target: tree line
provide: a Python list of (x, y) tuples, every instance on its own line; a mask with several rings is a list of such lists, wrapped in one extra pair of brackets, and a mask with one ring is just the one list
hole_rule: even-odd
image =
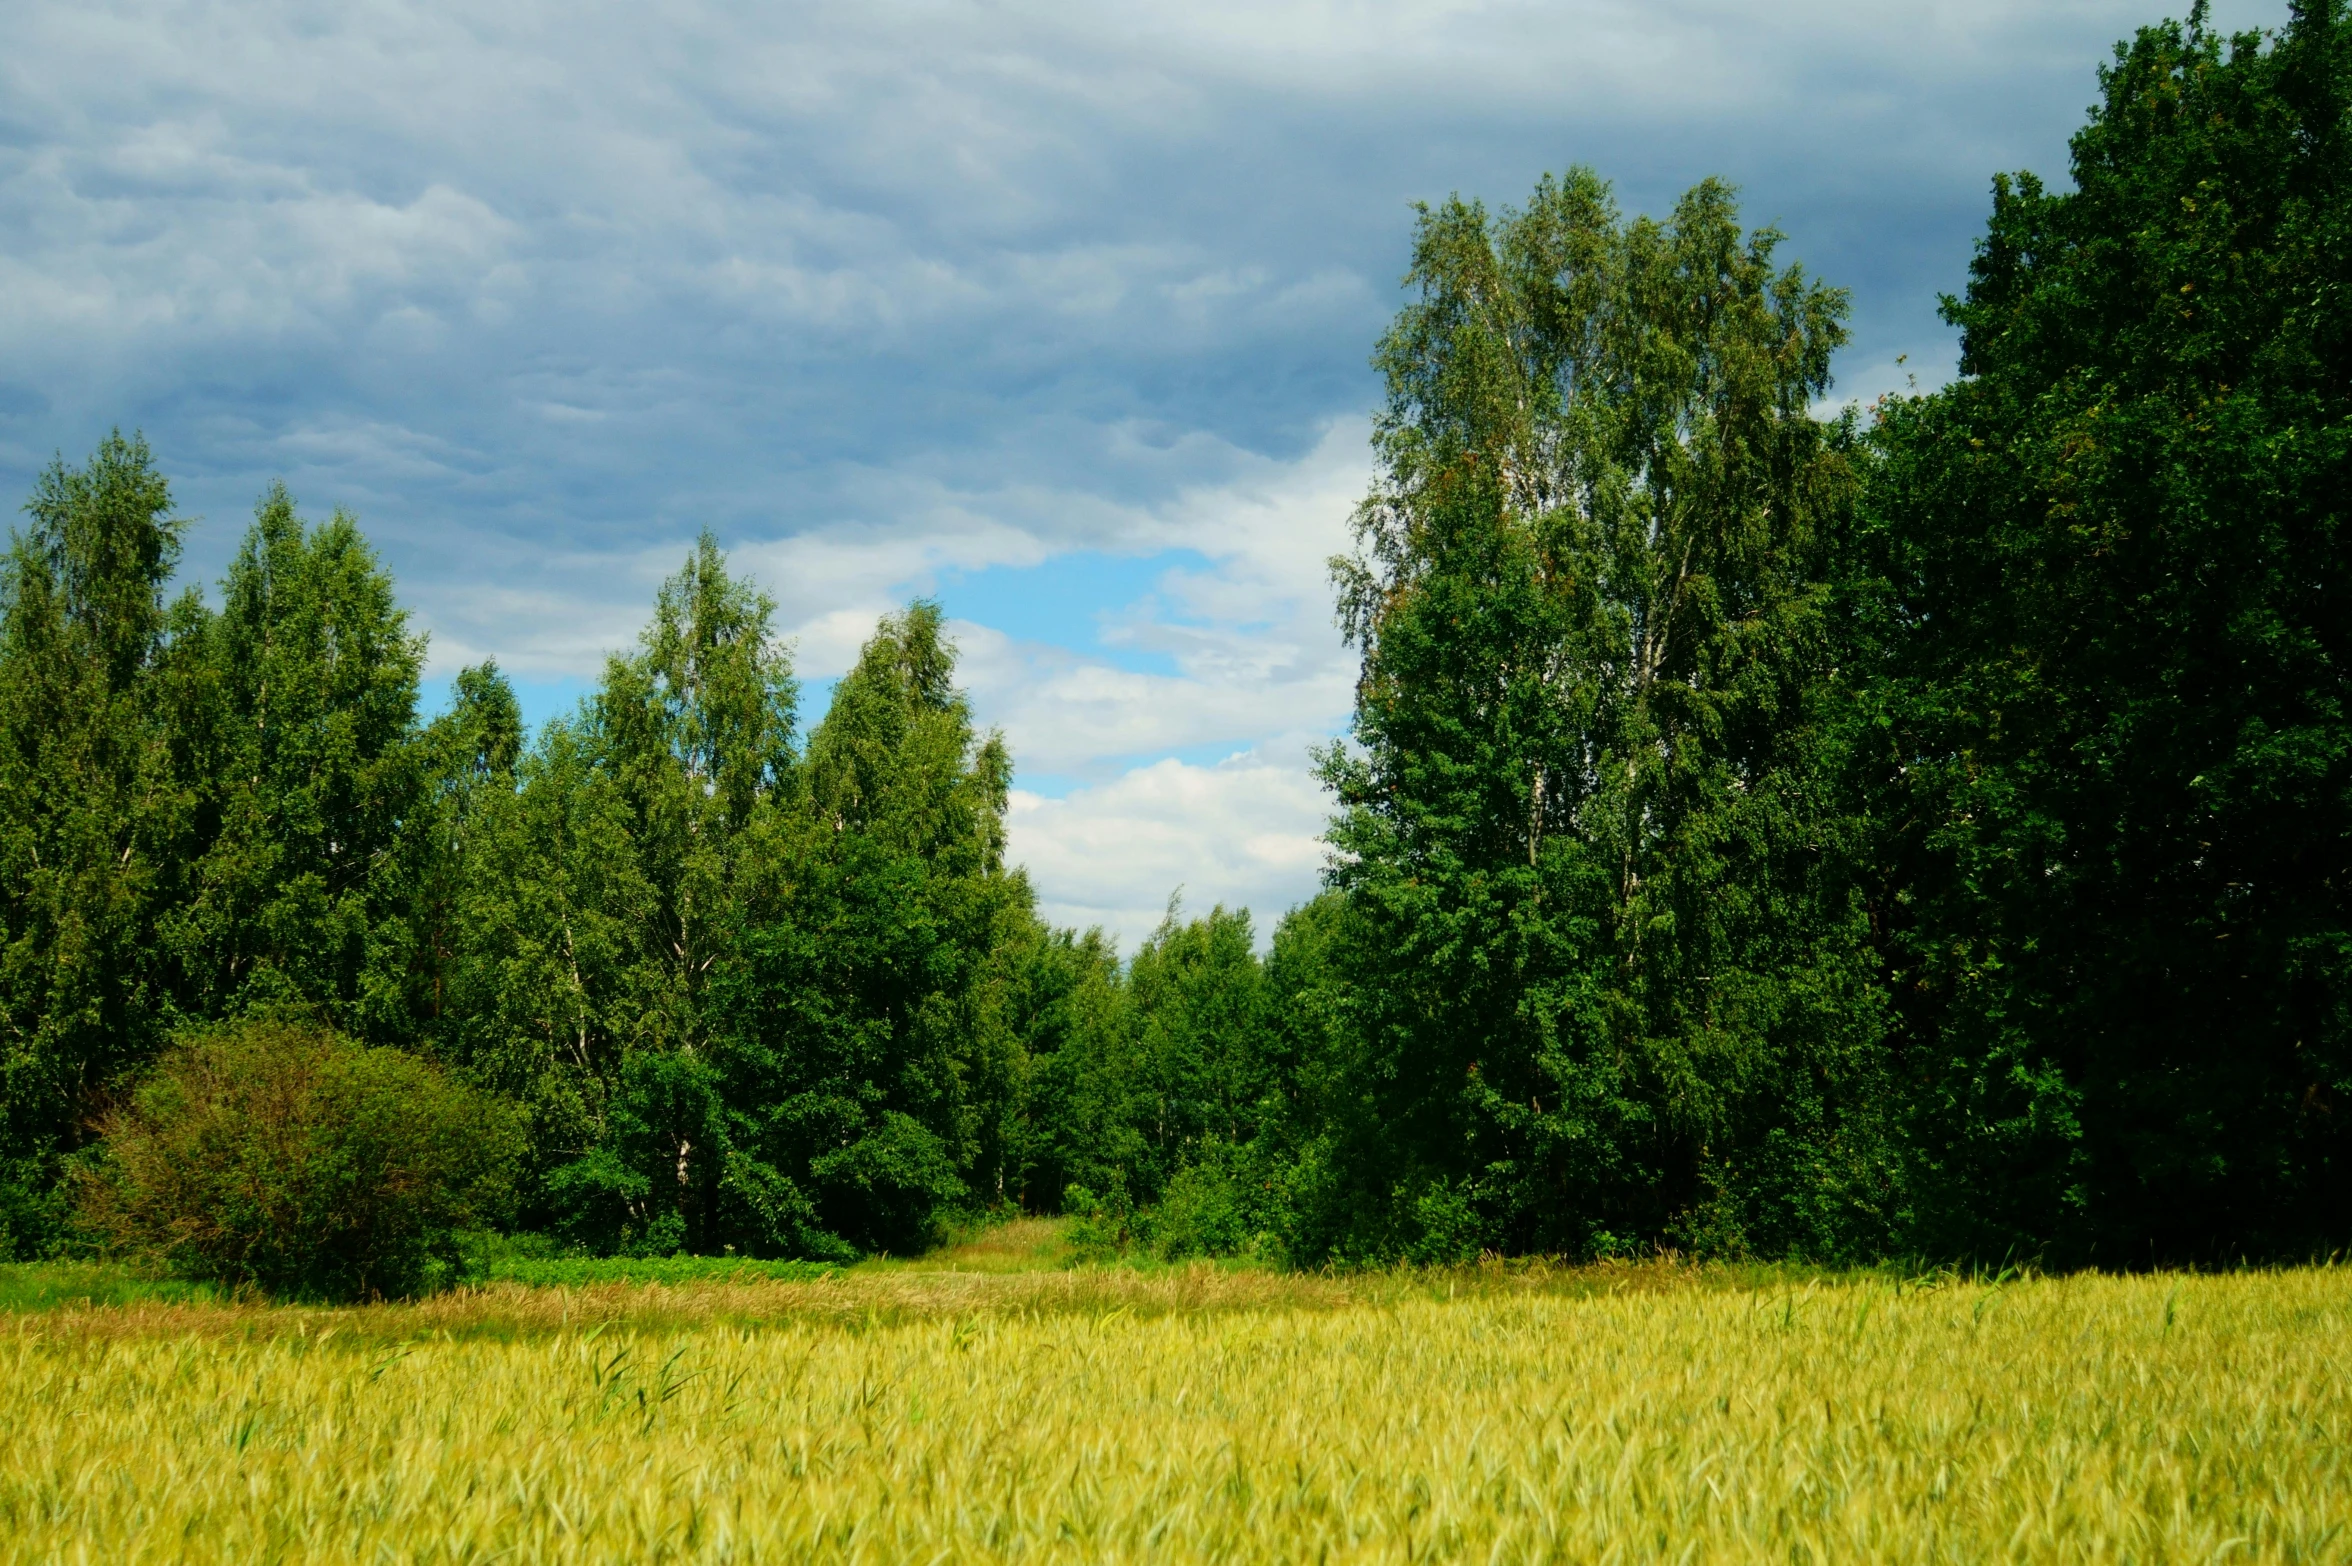
[(1946, 387), (1823, 416), (1847, 296), (1807, 275), (1710, 180), (1661, 219), (1626, 216), (1590, 170), (1545, 179), (1517, 210), (1452, 200), (1420, 212), (1404, 308), (1379, 347), (1378, 477), (1336, 575), (1340, 621), (1362, 660), (1352, 731), (1320, 760), (1334, 800), (1327, 888), (1258, 941), (1246, 911), (1171, 918), (1133, 953), (1043, 923), (1003, 835), (1012, 757), (973, 721), (934, 602), (887, 617), (812, 724), (766, 599), (703, 537), (580, 710), (529, 735), (495, 666), (465, 670), (441, 716), (419, 719), (422, 643), (353, 521), (308, 522), (273, 488), (213, 599), (172, 592), (182, 530), (150, 452), (120, 436), (40, 479), (0, 585), (0, 1225), (19, 1252), (70, 1240), (65, 1191), (105, 1114), (176, 1037), (287, 1017), (414, 1057), (513, 1107), (521, 1152), (508, 1222), (589, 1250), (824, 1256), (919, 1248), (947, 1214), (1069, 1211), (1098, 1243), (1178, 1254), (1256, 1250), (1299, 1264), (1652, 1249), (1850, 1260), (1900, 1253), (2128, 1264), (2332, 1250), (2352, 1213), (2352, 786), (2345, 501), (2352, 492), (2352, 29), (2340, 0), (2307, 0), (2274, 38), (2217, 36), (2197, 12), (2121, 45), (2072, 149), (2072, 189), (2003, 177), (1960, 298), (1961, 373)]

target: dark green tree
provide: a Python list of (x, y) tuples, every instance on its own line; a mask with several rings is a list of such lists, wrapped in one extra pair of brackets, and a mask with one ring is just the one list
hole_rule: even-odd
[(723, 960), (746, 906), (762, 897), (761, 876), (775, 864), (775, 813), (795, 784), (794, 736), (798, 689), (787, 648), (772, 633), (773, 600), (731, 574), (714, 538), (705, 532), (678, 573), (663, 584), (636, 653), (609, 659), (604, 683), (593, 704), (595, 761), (626, 803), (637, 862), (654, 899), (644, 952), (663, 976), (659, 1012), (644, 1024), (644, 1047), (692, 1049), (700, 1042), (707, 978)]
[(1076, 1203), (1114, 1215), (1165, 1202), (1177, 1191), (1180, 1205), (1214, 1203), (1226, 1231), (1222, 1243), (1199, 1234), (1161, 1235), (1176, 1250), (1230, 1250), (1267, 1224), (1267, 1184), (1257, 1166), (1268, 1116), (1282, 1114), (1281, 1063), (1269, 1053), (1268, 994), (1248, 912), (1217, 907), (1204, 917), (1186, 921), (1173, 900), (1161, 925), (1141, 944), (1122, 975), (1111, 947), (1097, 936), (1067, 944), (1083, 983), (1073, 987), (1074, 1025), (1031, 1061), (1050, 1160), (1063, 1190), (1077, 1189)]
[(2123, 1265), (2341, 1245), (2352, 1188), (2352, 566), (2344, 524), (2352, 475), (2352, 26), (2338, 0), (2308, 0), (2274, 40), (2214, 35), (2199, 3), (2188, 22), (2143, 29), (2101, 75), (2102, 101), (2072, 143), (2072, 191), (2004, 177), (1963, 298), (1945, 304), (1964, 342), (1958, 381), (1883, 409), (1884, 471), (1870, 505), (1886, 549), (1891, 883), (1904, 1077), (1917, 1137), (1924, 1245), (1991, 1255), (2018, 1248)]
[(713, 987), (730, 973), (741, 928), (780, 892), (788, 806), (799, 790), (793, 735), (797, 691), (787, 652), (771, 631), (772, 602), (732, 574), (707, 533), (657, 595), (654, 615), (633, 652), (609, 659), (602, 687), (577, 718), (550, 723), (516, 764), (510, 782), (480, 791), (481, 821), (465, 849), (449, 978), (453, 1004), (440, 1047), (523, 1102), (531, 1119), (525, 1209), (531, 1217), (592, 1246), (666, 1250), (710, 1239), (713, 1193), (735, 1177), (710, 1035)]
[(1126, 1191), (1143, 1154), (1128, 1085), (1132, 1070), (1126, 987), (1116, 947), (1098, 928), (1083, 933), (1037, 927), (1028, 940), (1008, 947), (1006, 1013), (1015, 1021), (1022, 1077), (1012, 1106), (1014, 1135), (1007, 1150), (1008, 1196), (1032, 1212), (1061, 1211), (1064, 1191), (1074, 1185), (1096, 1192)]
[(455, 1024), (458, 1014), (449, 988), (465, 936), (466, 868), (487, 838), (494, 837), (516, 788), (516, 771), (525, 738), (519, 703), (494, 661), (463, 670), (454, 680), (452, 707), (428, 725), (420, 740), (423, 786), (403, 833), (413, 897), (412, 1007), (421, 1036), (436, 1039)]
[(1144, 1125), (1161, 1182), (1209, 1142), (1242, 1145), (1254, 1137), (1264, 1100), (1274, 1089), (1263, 1047), (1266, 1033), (1266, 995), (1249, 912), (1215, 907), (1203, 918), (1181, 922), (1174, 904), (1160, 927), (1139, 947), (1128, 973), (1137, 1085), (1142, 1090), (1134, 1114)]
[(940, 1212), (1001, 1197), (1010, 1142), (1005, 1127), (1023, 1076), (1016, 1025), (1005, 1008), (1036, 923), (1026, 878), (1002, 864), (1010, 760), (998, 735), (975, 733), (967, 699), (953, 687), (954, 656), (936, 605), (921, 601), (881, 624), (810, 739), (806, 798), (785, 850), (787, 884), (777, 904), (747, 911), (744, 962), (732, 972), (722, 1090), (744, 1185), (769, 1191), (779, 1211), (806, 1201), (827, 1230), (865, 1248), (914, 1249)]
[(522, 1181), (525, 1218), (608, 1244), (648, 1233), (650, 1184), (599, 1154), (610, 1133), (608, 1106), (626, 1054), (643, 1042), (659, 1048), (671, 1015), (672, 975), (648, 948), (646, 932), (656, 928), (656, 896), (639, 860), (631, 810), (615, 777), (596, 764), (593, 736), (576, 721), (547, 723), (502, 789), (493, 774), (459, 799), (464, 815), (443, 840), (456, 861), (443, 871), (453, 883), (449, 951), (437, 979), (445, 998), (431, 1034), (438, 1053), (520, 1102), (528, 1117), (530, 1151)]
[(116, 433), (79, 469), (56, 462), (41, 476), (0, 570), (0, 1258), (15, 1244), (40, 1245), (51, 1226), (55, 1155), (78, 1144), (98, 1091), (156, 1050), (173, 1014), (172, 986), (153, 939), (156, 910), (174, 895), (187, 807), (157, 715), (159, 665), (169, 655), (173, 626), (164, 591), (178, 560), (182, 523), (172, 517), (169, 490), (143, 440)]

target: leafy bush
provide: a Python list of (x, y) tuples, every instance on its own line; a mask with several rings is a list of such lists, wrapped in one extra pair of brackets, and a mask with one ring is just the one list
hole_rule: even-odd
[(0, 1261), (41, 1259), (54, 1253), (61, 1235), (64, 1205), (52, 1182), (43, 1179), (38, 1168), (28, 1161), (15, 1168), (0, 1168)]
[(1062, 1208), (1069, 1221), (1064, 1238), (1074, 1260), (1085, 1262), (1108, 1262), (1122, 1255), (1134, 1239), (1134, 1210), (1122, 1184), (1113, 1184), (1100, 1196), (1084, 1185), (1072, 1184), (1064, 1188)]
[(202, 1036), (171, 1048), (107, 1124), (99, 1155), (78, 1173), (78, 1209), (83, 1226), (111, 1249), (159, 1255), (184, 1275), (296, 1297), (353, 1299), (412, 1294), (464, 1271), (456, 1233), (494, 1217), (506, 1202), (523, 1141), (514, 1111), (399, 1050), (362, 1047), (318, 1028), (261, 1022)]
[(1195, 1164), (1180, 1170), (1170, 1181), (1162, 1201), (1147, 1215), (1151, 1250), (1163, 1260), (1178, 1260), (1198, 1256), (1233, 1256), (1250, 1252), (1257, 1242), (1242, 1195), (1230, 1170), (1211, 1164)]

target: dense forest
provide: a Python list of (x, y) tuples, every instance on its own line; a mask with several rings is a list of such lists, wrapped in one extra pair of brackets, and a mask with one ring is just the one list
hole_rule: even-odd
[(496, 666), (466, 669), (439, 717), (419, 717), (423, 643), (353, 519), (307, 520), (274, 488), (216, 590), (173, 592), (183, 528), (152, 454), (121, 436), (40, 478), (0, 585), (0, 1251), (79, 1244), (71, 1196), (122, 1099), (175, 1041), (244, 1025), (303, 1026), (401, 1053), (512, 1109), (519, 1149), (503, 1224), (589, 1251), (826, 1257), (920, 1248), (946, 1218), (1000, 1209), (1071, 1213), (1103, 1244), (1323, 1264), (1655, 1249), (1844, 1261), (1901, 1253), (2127, 1266), (2328, 1252), (2352, 1237), (2352, 228), (2352, 27), (2339, 0), (2305, 0), (2275, 38), (2160, 25), (2120, 48), (2073, 148), (2070, 189), (2003, 177), (1951, 321), (1963, 355), (1949, 386), (1824, 417), (1848, 305), (1705, 182), (1662, 219), (1627, 216), (1589, 170), (1543, 181), (1521, 209), (1452, 200), (1420, 213), (1404, 308), (1379, 346), (1378, 477), (1335, 574), (1340, 622), (1362, 660), (1353, 726), (1320, 760), (1334, 800), (1326, 890), (1259, 939), (1246, 911), (1175, 915), (1134, 953), (1043, 923), (1003, 834), (1014, 757), (974, 721), (935, 602), (884, 619), (822, 714), (807, 714), (769, 603), (704, 536), (579, 711), (529, 734)]

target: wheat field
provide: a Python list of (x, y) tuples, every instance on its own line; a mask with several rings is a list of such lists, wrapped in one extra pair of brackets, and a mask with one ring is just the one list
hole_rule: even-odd
[(0, 1558), (9, 1561), (1822, 1561), (2332, 1561), (2352, 1559), (2352, 1272), (2330, 1269), (2206, 1276), (1797, 1280), (1661, 1266), (1318, 1278), (1247, 1272), (852, 1273), (812, 1282), (562, 1290), (508, 1286), (399, 1306), (313, 1311), (182, 1301), (0, 1315)]

